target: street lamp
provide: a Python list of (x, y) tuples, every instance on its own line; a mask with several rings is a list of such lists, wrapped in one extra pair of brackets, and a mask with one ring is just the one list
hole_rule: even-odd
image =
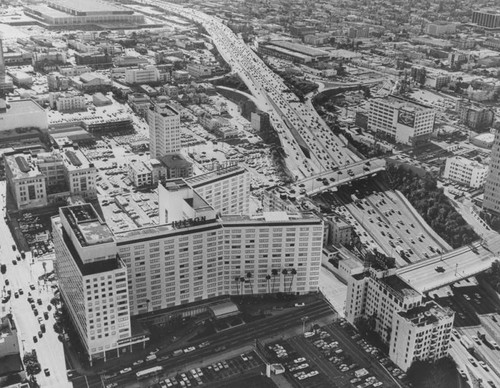
[(303, 335), (305, 332), (305, 322), (310, 318), (307, 316), (305, 316), (301, 318), (302, 323)]

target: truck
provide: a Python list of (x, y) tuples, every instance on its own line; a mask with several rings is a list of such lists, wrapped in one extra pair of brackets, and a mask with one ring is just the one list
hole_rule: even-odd
[(468, 338), (464, 336), (463, 335), (460, 339), (460, 343), (468, 350), (471, 351), (473, 349), (473, 345), (472, 341)]

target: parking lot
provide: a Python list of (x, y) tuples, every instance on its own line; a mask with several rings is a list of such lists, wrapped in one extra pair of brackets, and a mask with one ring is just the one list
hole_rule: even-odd
[[(265, 347), (273, 362), (281, 363), (285, 368), (285, 376), (295, 384), (293, 385), (306, 388), (319, 387), (363, 387), (372, 386), (397, 387), (394, 377), (404, 384), (406, 376), (385, 357), (379, 349), (367, 343), (347, 324), (341, 323), (340, 325), (334, 324), (320, 328), (315, 326), (313, 330), (286, 340), (269, 344)], [(392, 371), (394, 378), (389, 375), (388, 370)]]
[(174, 375), (170, 375), (165, 378), (161, 378), (159, 382), (154, 387), (168, 388), (173, 387), (188, 387), (201, 385), (211, 387), (219, 387), (223, 384), (224, 380), (233, 379), (241, 375), (246, 374), (250, 371), (254, 370), (257, 375), (264, 370), (264, 364), (256, 354), (252, 351), (230, 359), (217, 362), (201, 368), (194, 368), (188, 371), (182, 372), (178, 372)]

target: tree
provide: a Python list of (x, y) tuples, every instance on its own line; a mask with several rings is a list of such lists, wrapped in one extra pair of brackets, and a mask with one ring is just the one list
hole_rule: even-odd
[(407, 372), (407, 376), (414, 388), (451, 388), (456, 387), (457, 377), (457, 371), (455, 362), (449, 357), (444, 357), (435, 362), (423, 361), (418, 360), (412, 363)]
[(269, 293), (271, 293), (270, 285), (271, 275), (267, 274), (265, 278), (267, 283), (268, 294)]
[(253, 284), (252, 280), (253, 274), (250, 272), (249, 271), (246, 275), (246, 276), (249, 281), (250, 286), (251, 290), (251, 291), (252, 296), (254, 292), (253, 289)]
[(245, 277), (241, 276), (243, 277), (240, 277), (241, 292), (242, 296), (244, 293), (244, 289)]
[(291, 293), (291, 290), (294, 278), (297, 273), (296, 269), (294, 268), (292, 268), (290, 272), (291, 276), (291, 279), (289, 285), (288, 293)]
[(286, 279), (288, 274), (288, 270), (286, 268), (284, 269), (283, 269), (281, 273), (283, 274), (284, 280), (284, 290), (282, 291), (286, 291)]
[(236, 276), (234, 280), (235, 280), (235, 282), (237, 290), (237, 294), (239, 294), (240, 282), (239, 284), (240, 280), (240, 277), (238, 276)]
[(274, 294), (275, 286), (276, 276), (280, 275), (279, 274), (279, 271), (276, 269), (272, 269), (271, 273), (272, 275), (272, 291)]

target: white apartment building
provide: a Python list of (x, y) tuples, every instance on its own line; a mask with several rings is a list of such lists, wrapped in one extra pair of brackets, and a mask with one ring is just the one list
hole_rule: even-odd
[(52, 218), (55, 251), (56, 253), (55, 270), (58, 276), (61, 294), (77, 332), (91, 362), (95, 359), (106, 359), (119, 357), (120, 353), (133, 351), (135, 345), (143, 346), (147, 338), (143, 335), (133, 337), (131, 331), (126, 267), (117, 253), (117, 249), (112, 232), (100, 218), (90, 203), (60, 208), (58, 216)]
[[(305, 293), (317, 291), (318, 287), (323, 237), (323, 222), (317, 216), (307, 213), (274, 212), (252, 217), (237, 215), (217, 216), (216, 210), (182, 179), (168, 181), (159, 187), (160, 226), (150, 227), (116, 233), (116, 239), (120, 256), (128, 266), (130, 311), (134, 315), (228, 294), (280, 292)], [(272, 273), (274, 268), (278, 274), (268, 281), (265, 276)], [(282, 274), (283, 269), (289, 270), (287, 275)], [(250, 279), (246, 277), (248, 273), (252, 274)], [(239, 281), (243, 276), (245, 283)]]
[[(361, 317), (367, 318), (373, 322), (374, 329), (390, 347), (389, 357), (402, 369), (406, 371), (414, 360), (434, 360), (445, 355), (449, 344), (449, 336), (445, 335), (453, 320), (453, 313), (438, 308), (431, 304), (422, 306), (423, 296), (397, 275), (395, 270), (384, 271), (366, 270), (359, 268), (352, 273), (347, 279), (348, 285), (345, 307), (345, 317), (352, 325)], [(418, 316), (423, 311), (426, 318), (417, 323), (418, 331), (412, 330), (410, 326), (415, 325), (414, 316)], [(432, 333), (437, 333), (438, 341), (432, 341)], [(440, 323), (435, 325), (436, 318)], [(408, 341), (413, 341), (410, 347)]]
[(436, 112), (431, 108), (424, 105), (392, 95), (384, 98), (375, 98), (370, 100), (370, 108), (368, 118), (368, 129), (377, 132), (381, 132), (391, 139), (399, 143), (410, 145), (415, 145), (428, 140), (433, 132)]
[(86, 100), (84, 96), (80, 94), (71, 94), (49, 93), (49, 100), (50, 106), (60, 112), (69, 112), (82, 110), (86, 110)]
[(151, 169), (142, 161), (138, 161), (132, 162), (128, 165), (128, 176), (131, 181), (135, 187), (147, 186), (151, 186), (153, 183), (153, 173)]
[(483, 207), (486, 210), (496, 213), (500, 213), (500, 139), (500, 131), (496, 131), (490, 156), (489, 172), (486, 179), (484, 194)]
[(488, 172), (488, 166), (482, 164), (478, 162), (459, 156), (455, 156), (453, 157), (447, 158), (443, 175), (443, 179), (448, 179), (454, 182), (462, 184), (472, 188), (481, 188), (485, 183)]
[(89, 163), (81, 151), (70, 148), (63, 149), (31, 156), (23, 154), (4, 154), (4, 161), (6, 168), (7, 187), (11, 192), (16, 202), (18, 209), (25, 209), (45, 206), (50, 203), (56, 202), (71, 195), (79, 195), (86, 199), (96, 198), (97, 192), (96, 184), (97, 180), (97, 169), (93, 163)]
[(224, 166), (214, 171), (204, 174), (186, 178), (186, 182), (218, 212), (222, 214), (232, 214), (249, 215), (249, 201), (251, 177), (249, 171), (244, 168), (237, 165)]
[(127, 68), (125, 71), (125, 82), (128, 84), (140, 84), (156, 82), (160, 81), (160, 75), (159, 71), (156, 67), (152, 65), (148, 65), (140, 68)]
[(451, 309), (442, 307), (433, 301), (424, 305), (416, 307), (406, 311), (400, 311), (395, 314), (393, 323), (394, 333), (391, 337), (391, 342), (389, 348), (390, 357), (402, 370), (406, 371), (415, 360), (431, 361), (435, 361), (446, 356), (450, 345), (450, 340), (454, 317), (454, 313)]
[(181, 150), (180, 129), (180, 114), (170, 106), (164, 102), (157, 102), (152, 105), (147, 112), (147, 121), (149, 125), (150, 145), (151, 158), (157, 159), (165, 155), (173, 153), (177, 153)]

